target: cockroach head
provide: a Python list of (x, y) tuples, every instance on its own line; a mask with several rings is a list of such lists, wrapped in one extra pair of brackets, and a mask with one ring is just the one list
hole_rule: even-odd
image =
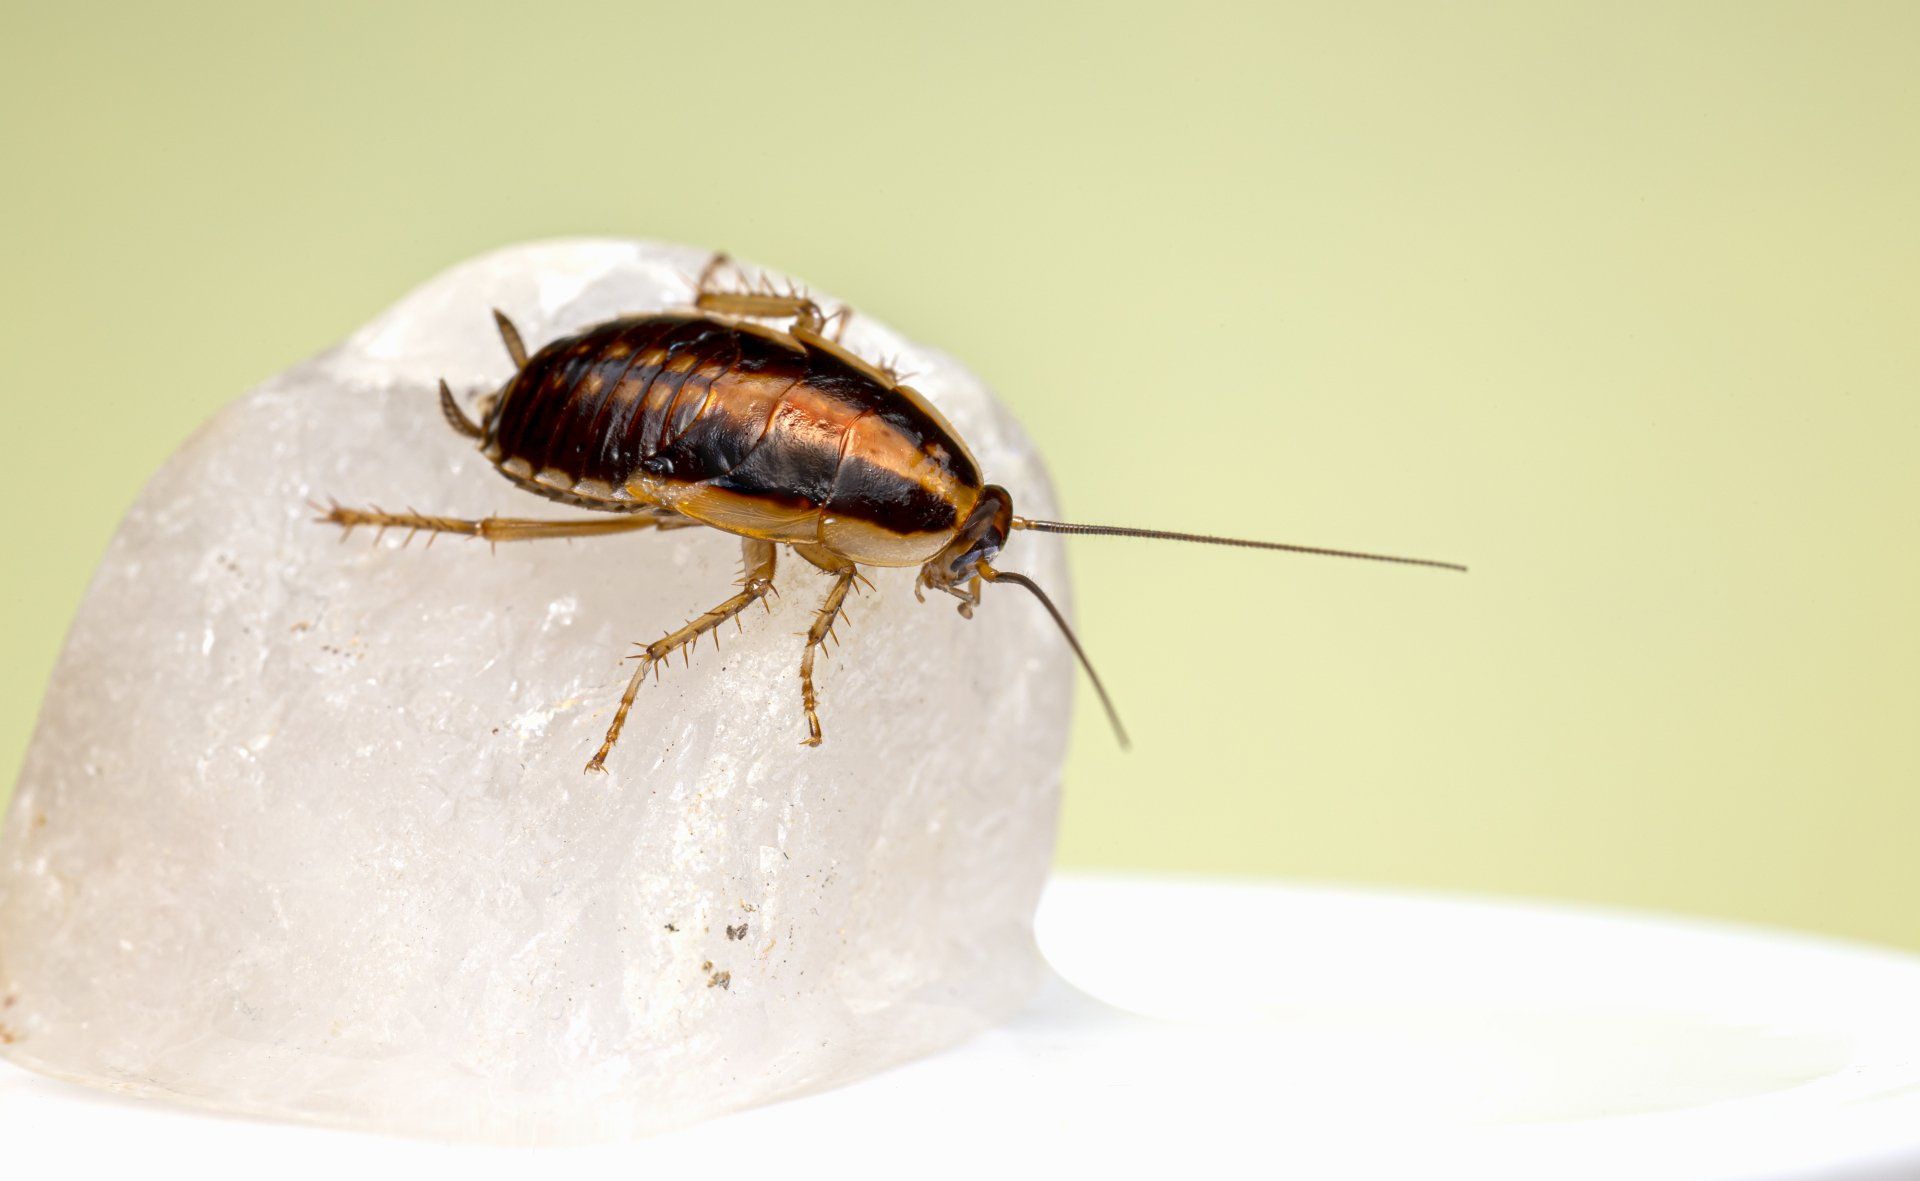
[(954, 586), (967, 582), (978, 574), (981, 565), (990, 561), (1000, 552), (1013, 525), (1012, 501), (1008, 492), (999, 485), (988, 485), (983, 488), (970, 513), (947, 547), (924, 567), (925, 581), (933, 586)]

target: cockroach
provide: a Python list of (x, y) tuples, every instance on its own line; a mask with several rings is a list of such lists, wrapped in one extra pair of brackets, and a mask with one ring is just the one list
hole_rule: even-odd
[(1006, 489), (984, 482), (974, 456), (939, 412), (895, 373), (858, 356), (840, 343), (851, 312), (843, 306), (830, 314), (800, 289), (723, 290), (717, 280), (729, 259), (717, 253), (698, 277), (689, 311), (622, 316), (550, 342), (531, 356), (505, 313), (493, 317), (517, 372), (483, 404), (478, 423), (467, 416), (443, 379), (440, 406), (451, 428), (471, 439), (504, 477), (527, 492), (605, 515), (597, 519), (456, 518), (329, 506), (320, 519), (349, 531), (360, 526), (452, 533), (501, 542), (707, 526), (740, 536), (746, 573), (738, 593), (643, 648), (606, 734), (586, 769), (602, 772), (648, 672), (773, 591), (778, 547), (784, 546), (834, 579), (808, 630), (799, 670), (808, 746), (822, 743), (813, 663), (866, 567), (919, 568), (914, 593), (945, 592), (969, 618), (986, 584), (1014, 584), (1031, 593), (1053, 620), (1088, 676), (1123, 747), (1129, 742), (1111, 699), (1060, 610), (1031, 578), (993, 565), (1013, 531), (1133, 537), (1283, 551), (1460, 570), (1456, 563), (1189, 533), (1020, 518)]

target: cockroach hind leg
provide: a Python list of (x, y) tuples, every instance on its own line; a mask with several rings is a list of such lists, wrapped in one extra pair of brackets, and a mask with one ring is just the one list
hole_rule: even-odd
[(390, 529), (407, 529), (409, 536), (419, 533), (451, 533), (483, 539), (491, 543), (559, 538), (600, 536), (656, 528), (672, 528), (683, 518), (667, 513), (637, 513), (578, 520), (548, 520), (496, 517), (473, 519), (424, 514), (411, 510), (401, 513), (389, 513), (376, 506), (366, 509), (346, 508), (335, 501), (317, 520), (342, 527), (343, 536), (362, 525), (374, 528), (378, 536)]
[(324, 505), (310, 497), (305, 503), (316, 513), (313, 522), (323, 524), (333, 524), (340, 527), (339, 542), (343, 545), (360, 522), (342, 517), (346, 511), (337, 499), (330, 498)]

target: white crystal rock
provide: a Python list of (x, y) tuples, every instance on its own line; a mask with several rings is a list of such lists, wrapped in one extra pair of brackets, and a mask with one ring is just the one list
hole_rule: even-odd
[[(66, 1079), (236, 1111), (425, 1134), (550, 1143), (626, 1137), (851, 1079), (960, 1040), (1019, 1007), (1040, 976), (1030, 922), (1051, 853), (1072, 679), (1065, 648), (1037, 603), (993, 588), (971, 622), (944, 595), (916, 604), (910, 571), (876, 571), (820, 675), (825, 746), (806, 749), (797, 672), (804, 632), (828, 579), (783, 553), (777, 600), (643, 689), (606, 777), (583, 774), (631, 669), (624, 656), (735, 590), (739, 541), (711, 529), (518, 544), (369, 542), (315, 522), (309, 497), (457, 515), (577, 515), (515, 489), (441, 419), (434, 383), (469, 393), (496, 387), (511, 371), (488, 310), (512, 314), (532, 345), (616, 314), (686, 304), (704, 251), (619, 241), (568, 241), (511, 248), (453, 268), (327, 354), (268, 382), (219, 414), (155, 475), (114, 538), (62, 653), (0, 842), (0, 1055)], [(859, 353), (897, 357), (1025, 513), (1048, 515), (1052, 496), (1034, 449), (982, 384), (953, 361), (858, 315), (846, 340)], [(1023, 533), (1005, 559), (1063, 595), (1066, 572), (1056, 543)]]

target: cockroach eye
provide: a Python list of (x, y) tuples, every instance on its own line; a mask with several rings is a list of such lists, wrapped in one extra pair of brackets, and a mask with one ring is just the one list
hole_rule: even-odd
[(982, 563), (991, 561), (1001, 551), (1012, 528), (1012, 499), (1005, 489), (997, 485), (987, 485), (982, 490), (979, 497), (950, 550), (955, 554), (948, 566), (950, 573), (957, 581), (971, 577)]

